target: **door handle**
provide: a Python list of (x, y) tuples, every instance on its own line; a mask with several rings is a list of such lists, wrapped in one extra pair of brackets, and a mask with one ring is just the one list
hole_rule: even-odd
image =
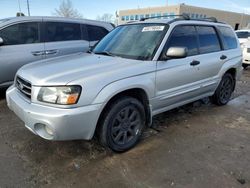
[(193, 60), (190, 64), (192, 66), (196, 66), (200, 64), (200, 61)]
[(35, 52), (31, 52), (33, 56), (41, 56), (45, 54), (45, 52), (43, 51), (33, 51)]
[(228, 59), (227, 58), (227, 56), (223, 55), (219, 58), (222, 60)]
[(60, 51), (58, 50), (49, 50), (45, 51), (45, 54), (48, 55), (53, 55), (58, 53)]

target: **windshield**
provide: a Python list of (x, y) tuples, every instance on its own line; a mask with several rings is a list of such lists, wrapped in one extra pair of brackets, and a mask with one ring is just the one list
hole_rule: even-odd
[(245, 31), (243, 32), (236, 32), (236, 33), (239, 39), (240, 38), (245, 38), (245, 39), (249, 37), (250, 37), (250, 32)]
[(140, 60), (152, 60), (154, 55), (156, 52), (169, 26), (165, 24), (133, 24), (127, 25), (119, 26), (111, 32), (99, 42), (92, 52), (99, 54), (113, 56), (117, 56), (125, 58)]

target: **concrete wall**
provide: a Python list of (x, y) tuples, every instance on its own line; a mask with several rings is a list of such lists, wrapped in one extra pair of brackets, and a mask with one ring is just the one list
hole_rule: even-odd
[(238, 29), (244, 28), (247, 27), (248, 23), (250, 23), (250, 15), (226, 11), (224, 11), (212, 9), (198, 7), (185, 5), (180, 5), (180, 13), (188, 13), (192, 18), (192, 14), (194, 14), (195, 18), (194, 16), (195, 19), (197, 15), (206, 15), (206, 17), (216, 17), (218, 21), (220, 21), (225, 22), (229, 24), (234, 28), (236, 27), (236, 24), (239, 24)]
[[(129, 21), (133, 21), (133, 20), (129, 19), (128, 21), (126, 18), (127, 17), (129, 16), (129, 18), (132, 16), (130, 15), (134, 16), (134, 20), (135, 20), (136, 15), (138, 15), (138, 19), (140, 19), (142, 14), (145, 18), (147, 16), (151, 17), (153, 16), (157, 16), (157, 14), (163, 15), (168, 14), (168, 15), (172, 14), (176, 14), (175, 15), (180, 13), (180, 5), (173, 5), (175, 6), (152, 7), (146, 8), (142, 8), (126, 10), (120, 10), (119, 13), (119, 19), (118, 23), (121, 24), (123, 24)], [(125, 19), (123, 20), (124, 17)]]
[(184, 4), (179, 4), (181, 5), (167, 6), (158, 7), (140, 8), (136, 9), (124, 10), (119, 11), (119, 19), (118, 23), (123, 24), (129, 21), (139, 20), (142, 16), (143, 15), (144, 17), (148, 16), (150, 17), (160, 15), (180, 14), (187, 13), (189, 14), (191, 18), (196, 18), (201, 19), (199, 18), (215, 17), (220, 21), (225, 22), (229, 24), (234, 28), (236, 27), (236, 24), (238, 24), (238, 29), (245, 28), (250, 22), (250, 15), (241, 13), (237, 13), (212, 9), (205, 8), (186, 5)]

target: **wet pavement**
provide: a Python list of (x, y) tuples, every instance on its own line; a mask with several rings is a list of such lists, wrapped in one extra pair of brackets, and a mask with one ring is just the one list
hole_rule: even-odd
[(49, 142), (38, 137), (29, 132), (15, 115), (8, 110), (3, 92), (0, 93), (0, 187), (97, 187), (108, 188), (117, 187), (121, 188), (142, 187), (198, 187), (250, 187), (250, 89), (250, 68), (244, 72), (242, 79), (238, 83), (232, 100), (228, 105), (221, 107), (203, 103), (199, 101), (171, 111), (161, 114), (154, 118), (153, 128), (146, 130), (142, 140), (134, 149), (122, 154), (115, 154), (102, 148), (96, 140), (90, 141)]

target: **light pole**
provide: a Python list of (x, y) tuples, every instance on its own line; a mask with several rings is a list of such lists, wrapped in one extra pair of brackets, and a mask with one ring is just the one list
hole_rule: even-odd
[(20, 0), (18, 0), (19, 10), (20, 14), (21, 12)]
[(30, 9), (29, 4), (29, 0), (27, 0), (27, 6), (28, 12), (28, 16), (30, 16)]

